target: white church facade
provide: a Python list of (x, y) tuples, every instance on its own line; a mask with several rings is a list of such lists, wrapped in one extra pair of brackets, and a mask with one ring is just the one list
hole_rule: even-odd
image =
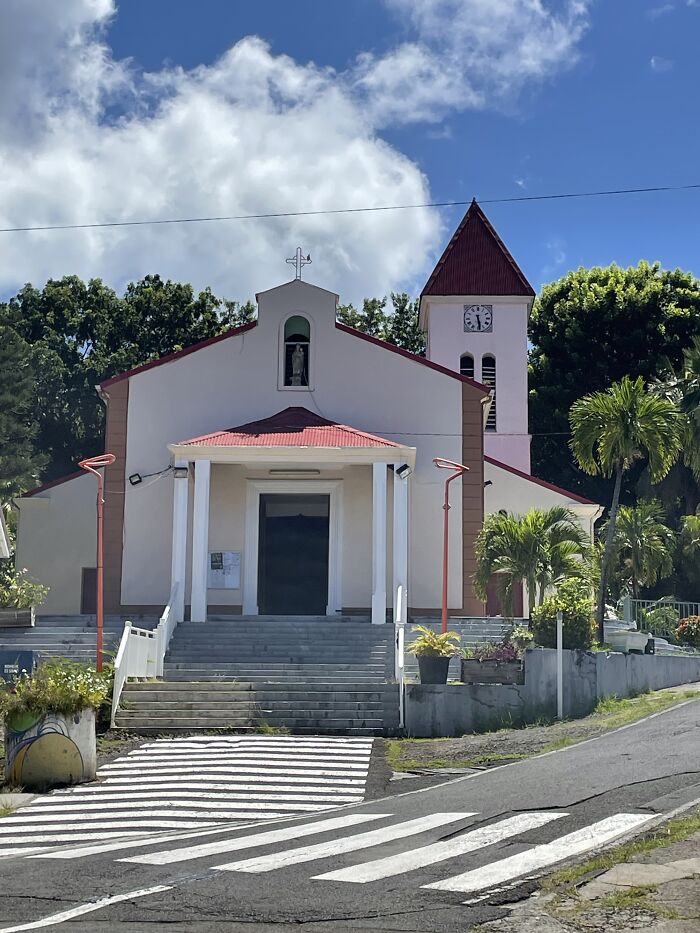
[[(298, 279), (257, 294), (258, 316), (254, 322), (107, 380), (98, 389), (107, 409), (105, 449), (117, 457), (105, 476), (105, 607), (112, 615), (158, 615), (172, 597), (178, 618), (202, 622), (211, 616), (359, 616), (380, 624), (390, 617), (399, 591), (406, 594), (409, 616), (438, 616), (441, 602), (444, 473), (432, 463), (437, 456), (464, 464), (469, 471), (451, 486), (448, 607), (453, 616), (481, 616), (500, 607), (482, 603), (473, 592), (474, 543), (486, 513), (562, 504), (572, 509), (588, 532), (601, 511), (597, 505), (531, 476), (527, 415), (527, 323), (534, 292), (477, 204), (472, 204), (422, 292), (420, 320), (428, 342), (424, 359), (336, 322), (338, 295)], [(90, 611), (95, 562), (95, 477), (79, 474), (46, 484), (18, 499), (17, 563), (51, 588), (43, 613), (71, 615)]]

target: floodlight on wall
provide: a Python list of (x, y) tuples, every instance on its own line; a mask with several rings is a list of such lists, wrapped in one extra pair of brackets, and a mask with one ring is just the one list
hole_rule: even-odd
[(133, 486), (139, 485), (143, 481), (142, 477), (139, 473), (135, 473), (128, 476), (129, 483)]
[(187, 479), (189, 474), (189, 470), (187, 466), (174, 466), (173, 469), (173, 474), (175, 479)]
[(395, 469), (395, 473), (402, 479), (407, 479), (411, 475), (413, 471), (411, 467), (407, 464), (404, 464), (399, 467)]
[(483, 482), (483, 487), (486, 488), (493, 485), (493, 481), (491, 480), (487, 480)]

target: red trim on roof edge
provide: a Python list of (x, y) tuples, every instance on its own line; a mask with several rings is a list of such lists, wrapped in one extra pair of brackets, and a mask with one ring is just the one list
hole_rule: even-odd
[(117, 382), (127, 379), (132, 376), (188, 355), (198, 350), (228, 338), (242, 334), (257, 326), (257, 318), (256, 320), (231, 329), (213, 337), (205, 339), (180, 350), (140, 365), (132, 369), (109, 378), (100, 383), (100, 388), (104, 389)]
[(87, 475), (86, 471), (80, 470), (75, 472), (42, 484), (22, 494), (15, 498), (28, 498), (54, 487), (70, 481), (79, 477)]
[(335, 327), (344, 332), (402, 356), (415, 362), (419, 363), (445, 375), (452, 377), (463, 383), (466, 383), (488, 395), (490, 391), (488, 387), (471, 378), (464, 376), (459, 373), (425, 358), (392, 344), (336, 321)]
[(573, 500), (583, 504), (600, 505), (595, 502), (549, 482), (519, 470), (507, 464), (485, 455), (484, 460), (489, 463), (505, 470), (513, 474), (557, 493), (567, 496)]

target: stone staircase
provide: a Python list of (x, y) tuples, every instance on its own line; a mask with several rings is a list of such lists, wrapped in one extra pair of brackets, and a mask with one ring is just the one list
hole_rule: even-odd
[(394, 676), (393, 625), (374, 626), (353, 618), (236, 617), (199, 623), (183, 622), (176, 629), (165, 660), (163, 682), (126, 684), (115, 725), (142, 733), (222, 729), (251, 730), (266, 724), (300, 734), (336, 733), (360, 735), (377, 735), (394, 732), (398, 727), (398, 686), (387, 682)]
[[(63, 657), (77, 661), (95, 663), (96, 624), (94, 615), (76, 616), (38, 616), (34, 627), (22, 628), (0, 628), (0, 652), (33, 651), (38, 653), (39, 660), (54, 657)], [(104, 651), (115, 654), (124, 628), (124, 617), (116, 616), (106, 616), (104, 623)], [(154, 617), (142, 617), (132, 620), (136, 626), (152, 629), (159, 621)]]

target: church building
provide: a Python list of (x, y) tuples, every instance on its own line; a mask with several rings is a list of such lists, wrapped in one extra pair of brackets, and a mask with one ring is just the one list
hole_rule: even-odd
[[(103, 381), (97, 390), (106, 407), (105, 450), (117, 457), (105, 474), (104, 537), (105, 609), (125, 617), (159, 616), (169, 601), (178, 620), (246, 616), (360, 617), (380, 624), (391, 618), (399, 592), (406, 594), (408, 617), (438, 617), (441, 604), (445, 472), (434, 465), (433, 458), (446, 458), (469, 468), (450, 488), (448, 607), (453, 616), (477, 617), (500, 612), (495, 589), (486, 606), (473, 592), (474, 544), (485, 514), (561, 504), (573, 510), (589, 534), (600, 511), (598, 505), (531, 476), (528, 425), (527, 332), (534, 291), (477, 203), (473, 202), (424, 287), (420, 302), (420, 323), (428, 339), (426, 357), (417, 356), (336, 322), (339, 295), (304, 280), (299, 260), (296, 279), (257, 294), (258, 316), (253, 322)], [(41, 614), (72, 615), (94, 611), (96, 478), (80, 473), (44, 485), (15, 500), (19, 515), (17, 564), (51, 589)]]

